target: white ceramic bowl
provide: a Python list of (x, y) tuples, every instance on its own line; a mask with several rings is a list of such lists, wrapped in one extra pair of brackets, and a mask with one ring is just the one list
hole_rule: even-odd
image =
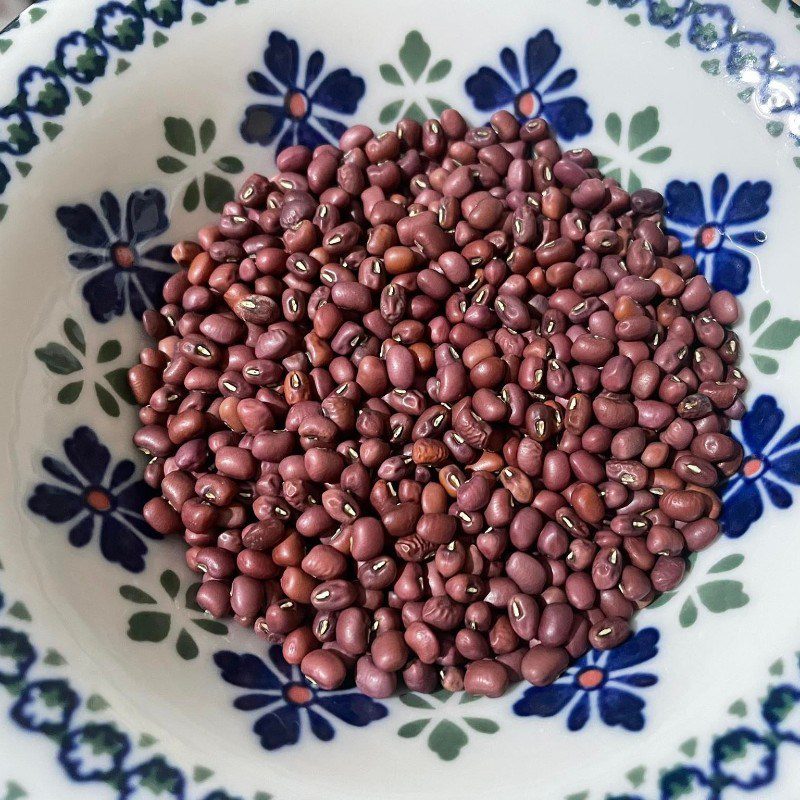
[[(683, 0), (593, 0), (397, 3), (228, 0), (138, 0), (132, 3), (54, 0), (36, 5), (0, 37), (0, 376), (0, 509), (0, 708), (0, 797), (41, 799), (94, 798), (341, 800), (484, 797), (589, 800), (604, 798), (797, 798), (800, 779), (798, 548), (791, 506), (800, 474), (800, 414), (794, 401), (800, 376), (797, 248), (800, 213), (800, 16), (789, 0), (733, 0), (705, 5)], [(699, 557), (682, 587), (639, 616), (637, 636), (612, 654), (591, 654), (547, 690), (520, 685), (499, 700), (407, 695), (378, 703), (351, 692), (316, 693), (250, 633), (213, 622), (192, 604), (193, 575), (183, 566), (181, 542), (153, 540), (141, 519), (140, 458), (129, 443), (137, 419), (122, 377), (143, 342), (135, 316), (157, 299), (170, 243), (210, 220), (246, 173), (272, 171), (276, 146), (326, 140), (354, 121), (390, 126), (402, 113), (431, 116), (447, 104), (480, 122), (501, 106), (548, 117), (563, 142), (590, 146), (625, 186), (649, 185), (666, 192), (671, 224), (714, 284), (739, 294), (750, 410), (738, 430), (748, 454), (741, 473), (726, 488), (725, 537)]]

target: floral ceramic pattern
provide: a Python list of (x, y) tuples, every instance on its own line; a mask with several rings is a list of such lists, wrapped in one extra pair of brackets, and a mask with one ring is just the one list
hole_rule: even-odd
[(60, 524), (71, 523), (68, 533), (69, 543), (75, 547), (84, 547), (99, 533), (99, 546), (104, 558), (132, 572), (141, 572), (145, 565), (144, 557), (148, 549), (142, 538), (161, 539), (144, 521), (141, 515), (142, 506), (152, 494), (144, 482), (135, 475), (135, 464), (127, 459), (112, 465), (109, 449), (101, 443), (92, 429), (82, 426), (63, 442), (67, 463), (50, 455), (42, 459), (42, 466), (55, 482), (37, 484), (28, 501), (29, 510), (51, 522)]
[[(381, 76), (389, 85), (403, 87), (399, 90), (387, 90), (387, 94), (394, 94), (394, 91), (401, 91), (404, 96), (397, 100), (393, 100), (382, 107), (379, 116), (379, 122), (384, 125), (392, 122), (399, 117), (410, 118), (422, 124), (432, 115), (437, 116), (448, 107), (446, 103), (436, 97), (429, 96), (430, 88), (423, 89), (422, 84), (428, 87), (444, 79), (451, 72), (452, 62), (448, 59), (440, 59), (430, 65), (431, 49), (428, 43), (419, 31), (415, 30), (407, 34), (398, 52), (401, 69), (390, 63), (382, 63), (379, 68)], [(423, 91), (426, 99), (420, 98)]]
[(741, 422), (741, 437), (745, 450), (745, 459), (739, 472), (728, 481), (723, 493), (722, 528), (726, 535), (733, 538), (741, 536), (764, 514), (764, 499), (779, 509), (789, 508), (793, 504), (792, 487), (800, 484), (800, 425), (796, 425), (781, 433), (786, 415), (772, 395), (760, 395), (751, 405)]
[(328, 742), (336, 736), (332, 717), (350, 725), (362, 727), (387, 716), (388, 710), (385, 705), (355, 691), (324, 692), (316, 689), (303, 677), (298, 668), (287, 664), (283, 658), (280, 647), (272, 646), (269, 652), (269, 663), (254, 655), (222, 651), (215, 654), (214, 659), (224, 680), (234, 685), (252, 691), (236, 698), (233, 706), (242, 711), (265, 711), (254, 723), (253, 730), (259, 737), (262, 748), (272, 751), (299, 742), (303, 716), (315, 738)]
[(589, 721), (594, 710), (606, 726), (618, 726), (633, 732), (643, 730), (645, 723), (645, 702), (637, 690), (654, 686), (659, 679), (653, 674), (632, 669), (656, 657), (658, 650), (659, 632), (653, 628), (644, 628), (622, 645), (610, 651), (592, 651), (574, 664), (552, 685), (545, 687), (529, 687), (512, 708), (518, 716), (550, 717), (563, 712), (567, 713), (567, 728), (572, 731), (581, 730)]
[(504, 47), (499, 54), (500, 69), (483, 66), (466, 80), (465, 89), (478, 111), (490, 113), (502, 108), (509, 108), (521, 119), (538, 116), (546, 118), (560, 138), (569, 141), (592, 130), (592, 121), (587, 112), (587, 102), (578, 96), (569, 95), (567, 91), (577, 82), (577, 70), (570, 68), (558, 71), (557, 65), (561, 54), (561, 47), (556, 41), (552, 31), (545, 29), (526, 41), (522, 60), (511, 47)]
[(468, 745), (471, 730), (482, 734), (493, 734), (499, 732), (500, 725), (492, 719), (475, 715), (469, 705), (478, 698), (463, 692), (455, 694), (442, 689), (425, 696), (409, 692), (400, 695), (399, 701), (408, 707), (415, 710), (419, 717), (401, 726), (397, 732), (400, 737), (407, 739), (413, 739), (425, 733), (426, 746), (444, 761), (451, 761), (459, 757), (463, 748)]
[[(63, 405), (73, 404), (81, 397), (84, 386), (90, 379), (89, 373), (93, 371), (89, 361), (93, 360), (98, 365), (107, 365), (119, 359), (123, 353), (118, 339), (108, 339), (101, 344), (92, 359), (88, 359), (84, 331), (78, 322), (69, 316), (64, 321), (62, 328), (69, 345), (51, 341), (34, 351), (35, 356), (53, 374), (67, 377), (68, 382), (61, 387), (56, 396), (57, 401)], [(127, 366), (120, 366), (103, 373), (104, 382), (93, 380), (94, 393), (101, 409), (111, 417), (120, 417), (120, 404), (109, 389), (125, 402), (135, 406), (135, 399), (127, 382)]]
[[(181, 589), (181, 579), (172, 569), (163, 570), (160, 579), (160, 586), (168, 600), (160, 595), (158, 600), (146, 591), (134, 585), (126, 584), (119, 587), (119, 593), (125, 600), (145, 608), (132, 614), (128, 619), (127, 636), (132, 641), (138, 642), (161, 643), (168, 639), (171, 633), (178, 629), (174, 642), (174, 648), (179, 657), (186, 661), (196, 659), (200, 652), (195, 638), (187, 627), (180, 627), (181, 618), (180, 607), (175, 602)], [(189, 620), (198, 628), (210, 634), (219, 636), (228, 633), (226, 624), (205, 614), (196, 601), (197, 590), (200, 586), (200, 582), (193, 582), (185, 590), (182, 604), (187, 611), (194, 612)], [(173, 626), (173, 611), (176, 619)]]
[(107, 322), (129, 310), (139, 318), (147, 308), (159, 305), (163, 286), (170, 274), (169, 266), (172, 262), (169, 245), (147, 243), (165, 232), (169, 224), (166, 212), (166, 197), (155, 188), (132, 192), (124, 203), (124, 217), (120, 201), (110, 192), (103, 192), (94, 205), (82, 204), (58, 207), (56, 216), (68, 239), (79, 248), (70, 253), (68, 259), (71, 266), (89, 275), (83, 284), (82, 292), (93, 318), (99, 322)]
[[(781, 754), (791, 757), (786, 746), (800, 744), (797, 728), (798, 712), (800, 708), (800, 686), (795, 683), (785, 682), (769, 686), (759, 705), (759, 712), (750, 725), (741, 725), (716, 735), (712, 740), (706, 759), (679, 765), (661, 772), (658, 782), (658, 800), (679, 800), (683, 798), (701, 798), (709, 800), (732, 800), (752, 791), (753, 797), (766, 798), (762, 790), (773, 784), (779, 774)], [(655, 796), (630, 794), (607, 796), (611, 800), (656, 800)], [(774, 674), (783, 674), (783, 661), (778, 661), (771, 670)], [(788, 762), (785, 767), (788, 775), (794, 766)]]
[[(35, 674), (49, 659), (40, 656), (27, 633), (4, 625), (0, 627), (0, 687), (4, 686), (12, 698), (9, 713), (10, 720), (22, 730), (49, 738), (57, 746), (57, 759), (65, 774), (73, 781), (85, 784), (103, 784), (106, 795), (121, 800), (158, 797), (162, 800), (185, 800), (191, 779), (160, 755), (149, 755), (141, 749), (153, 743), (146, 737), (140, 737), (138, 746), (134, 745), (134, 740), (113, 723), (87, 718), (90, 714), (108, 705), (97, 701), (97, 697), (82, 698), (69, 681), (61, 677), (40, 677)], [(206, 800), (244, 800), (220, 790), (205, 792), (194, 787), (192, 796)], [(252, 800), (261, 800), (269, 796), (258, 792)], [(23, 798), (25, 794), (10, 794), (15, 798)], [(206, 769), (206, 777), (214, 773)], [(203, 774), (197, 768), (194, 775)]]
[(196, 210), (200, 203), (201, 191), (200, 186), (202, 181), (202, 194), (206, 207), (214, 213), (221, 213), (225, 203), (234, 199), (234, 188), (230, 182), (217, 173), (239, 174), (245, 168), (239, 158), (229, 155), (213, 160), (213, 170), (209, 169), (211, 162), (206, 154), (213, 144), (217, 133), (217, 126), (211, 118), (206, 118), (199, 124), (196, 135), (192, 125), (186, 118), (168, 117), (164, 121), (164, 135), (169, 146), (182, 155), (182, 159), (172, 154), (159, 157), (156, 164), (162, 172), (170, 174), (183, 172), (188, 166), (195, 174), (183, 191), (182, 203), (185, 210), (189, 212)]
[(768, 202), (772, 191), (770, 183), (764, 180), (743, 182), (732, 191), (727, 174), (719, 173), (712, 183), (707, 201), (698, 182), (671, 181), (665, 189), (666, 211), (670, 231), (681, 239), (684, 253), (696, 259), (700, 273), (706, 275), (714, 288), (740, 294), (747, 289), (751, 267), (750, 251), (766, 241), (766, 232), (752, 227), (769, 212)]
[[(651, 26), (669, 32), (665, 42), (672, 47), (678, 47), (684, 39), (705, 57), (700, 64), (709, 75), (728, 75), (742, 102), (751, 103), (755, 112), (767, 121), (765, 126), (770, 136), (779, 136), (787, 132), (790, 139), (796, 143), (800, 129), (800, 104), (797, 99), (800, 70), (796, 64), (792, 64), (777, 51), (775, 40), (763, 33), (752, 31), (736, 17), (732, 8), (723, 3), (699, 3), (692, 0), (605, 0), (607, 4), (625, 11), (625, 21), (634, 26), (640, 25), (644, 17)], [(590, 5), (599, 6), (604, 0), (588, 0)], [(769, 6), (778, 0), (763, 0)], [(800, 157), (794, 163), (800, 168)]]
[(324, 75), (325, 57), (318, 49), (308, 56), (301, 74), (301, 58), (298, 43), (279, 31), (272, 31), (264, 56), (265, 73), (251, 72), (248, 76), (248, 83), (252, 90), (272, 100), (248, 106), (241, 127), (242, 136), (246, 142), (268, 145), (277, 140), (278, 151), (293, 144), (306, 145), (312, 149), (321, 144), (338, 139), (348, 126), (339, 117), (354, 114), (365, 92), (365, 81), (345, 68), (339, 68)]

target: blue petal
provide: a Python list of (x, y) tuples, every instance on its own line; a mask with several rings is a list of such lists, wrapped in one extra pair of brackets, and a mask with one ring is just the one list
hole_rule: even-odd
[(299, 740), (301, 727), (300, 722), (299, 707), (291, 705), (285, 705), (259, 718), (253, 726), (254, 732), (259, 735), (261, 746), (266, 749), (271, 751), (286, 745), (295, 744)]
[(94, 209), (85, 204), (79, 204), (75, 206), (60, 206), (56, 211), (56, 216), (59, 223), (65, 230), (68, 237), (74, 243), (89, 247), (103, 248), (109, 244), (109, 235)]
[(153, 261), (169, 265), (174, 268), (174, 261), (171, 255), (172, 246), (168, 244), (161, 244), (159, 245), (154, 245), (142, 253), (142, 258)]
[(476, 108), (481, 111), (490, 111), (507, 105), (513, 102), (515, 98), (515, 91), (501, 75), (493, 69), (488, 67), (482, 67), (467, 79), (465, 85), (465, 91), (471, 98)]
[(143, 191), (135, 191), (129, 196), (126, 211), (126, 229), (129, 243), (136, 244), (154, 238), (167, 230), (169, 223), (166, 213), (166, 199), (163, 193), (156, 189), (151, 188)]
[(757, 398), (741, 421), (742, 437), (750, 452), (760, 455), (764, 453), (765, 449), (782, 425), (785, 417), (784, 413), (778, 406), (776, 399), (770, 395), (763, 394)]
[(609, 673), (643, 663), (651, 659), (657, 654), (660, 635), (657, 629), (651, 627), (639, 631), (620, 646), (610, 650), (604, 666)]
[(257, 72), (252, 72), (248, 74), (247, 81), (250, 87), (257, 92), (268, 96), (281, 97), (284, 93), (266, 76)]
[(82, 293), (89, 306), (92, 317), (99, 322), (107, 322), (115, 316), (121, 316), (125, 310), (125, 276), (117, 269), (112, 267), (97, 273), (87, 280), (82, 289)]
[(722, 511), (719, 521), (721, 528), (725, 535), (731, 538), (737, 538), (741, 536), (749, 529), (750, 525), (759, 519), (763, 512), (763, 502), (756, 482), (746, 481), (741, 483), (738, 489), (724, 499)]
[(156, 533), (144, 519), (141, 514), (137, 514), (124, 509), (118, 509), (111, 513), (118, 519), (120, 523), (132, 529), (136, 533), (151, 539), (158, 540), (163, 539), (163, 535)]
[(283, 656), (282, 647), (278, 645), (273, 645), (268, 649), (268, 654), (272, 667), (282, 674), (287, 681), (293, 680), (294, 676), (294, 667), (286, 662)]
[(240, 127), (240, 132), (244, 140), (249, 143), (257, 143), (263, 146), (269, 145), (280, 132), (286, 120), (286, 113), (283, 105), (255, 104), (247, 107), (244, 118)]
[(778, 476), (795, 485), (800, 485), (800, 451), (795, 450), (777, 458), (771, 462), (771, 468)]
[(148, 548), (136, 534), (116, 516), (109, 515), (103, 518), (100, 535), (100, 547), (103, 557), (110, 562), (120, 564), (124, 569), (136, 573), (143, 571), (145, 564), (144, 557)]
[(271, 75), (288, 88), (296, 88), (299, 65), (299, 49), (296, 41), (288, 38), (282, 33), (278, 31), (274, 31), (270, 34), (268, 46), (264, 54), (264, 62)]
[(138, 266), (130, 273), (128, 282), (130, 309), (136, 318), (140, 318), (146, 309), (160, 306), (163, 288), (171, 273), (165, 270), (152, 269), (148, 267)]
[(766, 240), (766, 234), (762, 231), (751, 230), (738, 233), (730, 233), (726, 234), (733, 242), (745, 248), (752, 247), (757, 247), (763, 244)]
[(770, 500), (777, 508), (782, 509), (790, 507), (793, 501), (792, 496), (786, 488), (763, 475), (762, 482)]
[(613, 727), (620, 726), (630, 731), (640, 731), (644, 727), (645, 719), (642, 712), (645, 706), (645, 702), (635, 695), (626, 691), (607, 686), (599, 691), (599, 709), (601, 717), (606, 724)]
[(79, 513), (86, 508), (82, 496), (73, 492), (60, 487), (48, 484), (40, 484), (35, 487), (34, 492), (28, 500), (28, 507), (34, 513), (44, 517), (49, 521), (55, 523), (62, 523), (74, 518)]
[(269, 669), (263, 660), (252, 654), (238, 654), (231, 651), (220, 651), (214, 654), (214, 662), (221, 671), (222, 679), (236, 686), (248, 689), (258, 689), (272, 691), (278, 691), (282, 689), (282, 684), (273, 671)]
[(117, 235), (120, 235), (121, 217), (121, 212), (119, 203), (116, 197), (110, 191), (104, 191), (100, 197), (100, 206), (112, 232)]
[[(314, 124), (322, 126), (336, 141), (348, 128), (337, 119), (329, 119), (326, 117), (314, 117)], [(307, 129), (312, 126), (306, 124), (300, 123), (300, 141), (302, 142), (305, 138)], [(314, 136), (318, 135), (316, 130), (312, 132)]]
[(723, 220), (725, 224), (739, 224), (747, 222), (752, 222), (766, 216), (769, 210), (768, 202), (772, 191), (770, 183), (764, 180), (753, 183), (748, 181), (741, 184), (735, 191), (728, 204)]
[(800, 425), (796, 425), (775, 444), (770, 450), (770, 455), (776, 454), (785, 448), (800, 441)]
[(576, 731), (580, 730), (584, 727), (590, 716), (590, 700), (588, 692), (584, 692), (581, 697), (571, 710), (568, 716), (567, 723), (569, 731)]
[[(290, 123), (282, 135), (276, 147), (276, 153), (280, 152), (284, 149), (295, 144), (296, 135), (298, 131), (298, 125), (295, 123)], [(306, 127), (310, 127), (307, 124)]]
[(500, 53), (500, 60), (501, 64), (506, 70), (516, 85), (521, 87), (521, 76), (518, 59), (516, 54), (510, 47), (504, 47)]
[(327, 711), (348, 724), (359, 727), (365, 726), (388, 715), (388, 709), (382, 704), (362, 694), (354, 692), (350, 693), (320, 694), (316, 702)]
[(64, 482), (77, 488), (81, 489), (85, 488), (84, 483), (80, 481), (71, 468), (59, 460), (49, 456), (42, 458), (42, 465), (45, 470), (55, 477)]
[(711, 206), (714, 217), (718, 217), (723, 202), (729, 190), (729, 182), (725, 173), (720, 173), (715, 178), (712, 184), (711, 195)]
[(110, 256), (108, 250), (105, 249), (101, 252), (79, 251), (69, 253), (67, 258), (71, 266), (77, 269), (86, 270), (92, 270), (104, 265), (111, 264)]
[(610, 680), (616, 683), (621, 683), (628, 686), (639, 688), (646, 688), (655, 685), (658, 681), (658, 676), (648, 673), (637, 673), (629, 675), (614, 675)]
[(334, 111), (347, 114), (351, 114), (356, 111), (359, 101), (363, 98), (366, 86), (363, 79), (352, 74), (349, 69), (341, 68), (328, 74), (319, 84), (311, 98), (313, 103)]
[[(153, 495), (153, 491), (144, 481), (138, 480), (125, 487), (116, 496), (116, 501), (119, 508), (128, 510), (140, 514), (144, 505)], [(112, 476), (112, 487), (114, 485)]]
[(569, 141), (577, 136), (589, 133), (592, 127), (592, 121), (587, 112), (587, 102), (579, 97), (568, 97), (561, 99), (542, 102), (542, 114), (561, 137)]
[(549, 29), (545, 29), (527, 41), (525, 51), (525, 68), (530, 87), (536, 87), (555, 65), (561, 53), (561, 48), (555, 41), (553, 34)]
[(124, 459), (117, 464), (113, 470), (107, 487), (112, 490), (126, 481), (131, 478), (134, 473), (136, 468), (133, 462), (128, 459)]
[(577, 71), (574, 69), (567, 69), (560, 74), (556, 78), (541, 94), (545, 94), (558, 91), (570, 87), (577, 79)]
[(705, 209), (702, 192), (697, 182), (686, 183), (676, 180), (670, 182), (667, 186), (664, 194), (666, 202), (666, 216), (671, 220), (697, 228), (705, 224)]
[(311, 730), (318, 739), (322, 741), (329, 741), (333, 739), (335, 735), (335, 731), (330, 722), (312, 709), (308, 707), (307, 711), (309, 718)]
[(281, 699), (282, 695), (277, 693), (273, 694), (257, 693), (259, 694), (249, 694), (240, 696), (236, 698), (233, 704), (236, 709), (244, 711), (250, 711), (265, 708)]
[(320, 75), (324, 65), (324, 55), (318, 50), (313, 52), (307, 61), (305, 79), (305, 87), (307, 90)]
[(69, 530), (68, 539), (69, 543), (74, 547), (79, 548), (88, 544), (91, 540), (94, 533), (96, 518), (94, 514), (88, 513), (81, 519)]
[(736, 295), (741, 294), (746, 290), (749, 282), (749, 274), (751, 267), (750, 259), (741, 252), (723, 247), (709, 257), (709, 267), (707, 267), (707, 278), (710, 266), (710, 282), (716, 291), (727, 290)]
[(110, 460), (110, 454), (108, 448), (100, 442), (95, 432), (87, 426), (80, 426), (63, 443), (64, 450), (71, 464), (93, 485), (100, 485), (106, 473)]
[(513, 706), (514, 713), (520, 716), (531, 716), (550, 717), (555, 715), (565, 708), (568, 703), (573, 699), (578, 690), (575, 685), (555, 683), (545, 687), (532, 687), (527, 689), (522, 696)]

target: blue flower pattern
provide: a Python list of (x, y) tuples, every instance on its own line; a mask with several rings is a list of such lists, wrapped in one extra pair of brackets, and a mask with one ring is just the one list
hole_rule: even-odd
[(314, 736), (321, 741), (330, 741), (336, 735), (330, 716), (352, 726), (363, 727), (388, 715), (386, 706), (356, 691), (322, 692), (313, 687), (302, 675), (297, 667), (292, 667), (283, 658), (280, 647), (272, 646), (269, 653), (269, 664), (255, 655), (221, 651), (215, 654), (214, 659), (224, 680), (234, 685), (252, 691), (236, 698), (234, 707), (243, 711), (266, 710), (252, 725), (263, 748), (270, 751), (299, 742), (302, 725), (301, 718), (305, 717)]
[(50, 117), (57, 116), (64, 113), (70, 102), (69, 94), (63, 82), (58, 75), (40, 67), (30, 66), (20, 76), (18, 80), (18, 97), (22, 106), (29, 112), (33, 112)]
[(504, 47), (499, 54), (500, 68), (483, 66), (466, 80), (465, 89), (479, 111), (486, 113), (509, 107), (520, 119), (541, 116), (547, 120), (559, 136), (567, 141), (591, 131), (592, 121), (587, 112), (587, 102), (581, 98), (567, 93), (577, 80), (577, 70), (570, 68), (553, 73), (561, 54), (561, 48), (550, 30), (545, 29), (527, 40), (521, 60), (511, 47)]
[(32, 512), (58, 524), (72, 523), (67, 537), (73, 547), (85, 547), (99, 530), (100, 549), (104, 558), (132, 572), (140, 572), (144, 569), (147, 547), (141, 537), (161, 539), (145, 522), (140, 510), (153, 493), (142, 480), (135, 477), (135, 464), (127, 459), (112, 465), (109, 451), (91, 428), (81, 426), (64, 442), (63, 447), (68, 463), (51, 456), (42, 459), (42, 467), (55, 479), (55, 483), (39, 483), (28, 500), (28, 506)]
[(65, 731), (79, 703), (79, 697), (66, 681), (59, 679), (48, 679), (30, 682), (24, 689), (9, 713), (16, 723), (27, 730), (51, 736), (57, 736)]
[(771, 195), (771, 185), (768, 181), (744, 182), (731, 191), (728, 176), (721, 172), (713, 181), (707, 203), (699, 183), (674, 180), (665, 189), (666, 213), (669, 230), (681, 239), (684, 253), (696, 259), (699, 272), (705, 275), (715, 289), (741, 294), (748, 288), (751, 267), (750, 252), (766, 241), (766, 233), (753, 227), (756, 222), (764, 218), (769, 210), (768, 202)]
[(100, 34), (104, 41), (122, 51), (131, 51), (137, 48), (144, 40), (144, 24), (140, 15), (130, 8), (117, 0), (113, 0), (99, 8), (96, 15), (95, 28)]
[(637, 633), (621, 646), (609, 651), (592, 651), (574, 664), (556, 681), (548, 687), (529, 687), (514, 705), (512, 710), (519, 716), (551, 717), (567, 710), (567, 728), (572, 731), (579, 731), (589, 722), (593, 709), (598, 713), (601, 720), (607, 726), (618, 726), (632, 732), (642, 731), (645, 724), (645, 703), (636, 690), (651, 687), (657, 683), (657, 676), (648, 672), (641, 672), (632, 669), (655, 657), (658, 651), (659, 632), (653, 628), (646, 628)]
[(730, 478), (723, 490), (723, 509), (720, 520), (722, 529), (727, 536), (734, 538), (742, 536), (763, 513), (765, 498), (780, 510), (792, 506), (793, 497), (789, 487), (800, 485), (800, 425), (796, 425), (784, 433), (780, 434), (786, 415), (779, 407), (775, 398), (770, 395), (761, 395), (753, 403), (741, 421), (741, 437), (745, 452), (745, 457), (741, 468), (737, 474)]
[(248, 84), (256, 92), (271, 100), (248, 106), (240, 130), (245, 141), (267, 146), (277, 140), (277, 151), (294, 144), (305, 145), (312, 149), (327, 142), (338, 140), (347, 127), (339, 117), (354, 114), (365, 92), (365, 81), (345, 68), (339, 68), (323, 76), (325, 58), (321, 51), (315, 51), (307, 58), (301, 78), (301, 58), (298, 43), (279, 31), (272, 31), (264, 55), (266, 74), (253, 71), (248, 76)]
[(67, 733), (62, 741), (59, 753), (59, 760), (71, 779), (78, 782), (109, 781), (119, 774), (122, 764), (132, 748), (127, 736), (117, 730), (114, 725), (90, 723)]
[(167, 244), (147, 244), (168, 229), (165, 195), (156, 189), (131, 192), (125, 203), (124, 218), (119, 200), (110, 192), (103, 192), (95, 206), (82, 203), (72, 206), (60, 206), (55, 214), (70, 241), (80, 248), (70, 253), (68, 259), (71, 266), (90, 275), (81, 288), (93, 319), (106, 323), (115, 316), (122, 316), (128, 309), (139, 318), (146, 309), (160, 305), (163, 286), (170, 275), (171, 249)]

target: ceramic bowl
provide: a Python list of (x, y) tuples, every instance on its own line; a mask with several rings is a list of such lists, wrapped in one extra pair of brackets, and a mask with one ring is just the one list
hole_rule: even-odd
[[(404, 3), (226, 0), (53, 1), (37, 4), (0, 34), (0, 399), (0, 591), (0, 797), (225, 800), (348, 800), (490, 796), (544, 800), (797, 798), (800, 781), (800, 616), (797, 612), (800, 556), (793, 506), (800, 473), (798, 220), (800, 216), (800, 10), (787, 0), (735, 0), (708, 4), (679, 0), (591, 0)], [(665, 192), (669, 225), (712, 283), (739, 296), (744, 370), (751, 379), (746, 417), (735, 427), (747, 453), (741, 470), (724, 489), (723, 538), (696, 559), (685, 582), (638, 616), (636, 635), (614, 652), (589, 654), (547, 689), (518, 685), (499, 700), (409, 694), (376, 702), (353, 691), (319, 692), (253, 634), (202, 615), (194, 600), (196, 577), (185, 567), (181, 542), (156, 538), (141, 520), (143, 460), (129, 442), (137, 417), (123, 376), (144, 343), (137, 318), (157, 300), (169, 269), (169, 245), (212, 220), (246, 174), (272, 171), (278, 147), (332, 141), (355, 120), (390, 128), (403, 114), (426, 119), (451, 104), (477, 123), (501, 107), (547, 118), (563, 143), (593, 148), (604, 170), (627, 187), (652, 186)]]

